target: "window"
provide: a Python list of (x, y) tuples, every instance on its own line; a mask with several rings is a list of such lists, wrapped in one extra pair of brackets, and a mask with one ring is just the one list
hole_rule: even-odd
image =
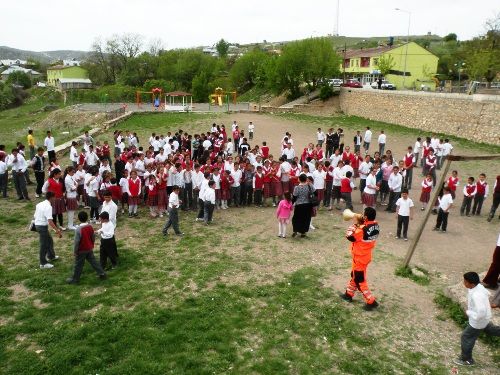
[(368, 57), (361, 57), (361, 67), (369, 67), (370, 65), (370, 58)]
[(345, 59), (344, 62), (344, 66), (345, 68), (349, 68), (350, 66), (350, 59)]

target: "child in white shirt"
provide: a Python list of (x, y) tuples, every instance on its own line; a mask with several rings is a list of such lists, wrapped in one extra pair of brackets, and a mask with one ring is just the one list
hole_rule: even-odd
[(413, 219), (413, 210), (414, 204), (412, 200), (408, 196), (408, 189), (403, 189), (401, 193), (401, 197), (396, 201), (397, 229), (396, 239), (401, 239), (401, 230), (403, 233), (403, 238), (406, 242), (408, 239), (407, 234), (409, 225), (409, 221)]

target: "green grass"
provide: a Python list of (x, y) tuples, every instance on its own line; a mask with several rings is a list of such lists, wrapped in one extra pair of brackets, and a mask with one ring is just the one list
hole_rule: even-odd
[[(463, 328), (467, 325), (468, 319), (462, 307), (459, 303), (454, 301), (440, 292), (435, 296), (434, 301), (438, 307), (442, 309), (443, 313), (440, 317), (440, 319), (445, 319), (447, 318), (452, 320), (459, 326)], [(480, 339), (485, 343), (490, 346), (493, 351), (493, 358), (495, 362), (500, 364), (500, 352), (497, 350), (500, 346), (500, 337), (493, 337), (482, 333)]]
[[(275, 114), (275, 115), (286, 119), (318, 124), (319, 126), (323, 126), (325, 132), (330, 126), (335, 129), (339, 127), (353, 131), (360, 130), (362, 134), (368, 125), (374, 133), (378, 133), (380, 130), (384, 130), (387, 134), (397, 134), (409, 137), (408, 145), (412, 145), (418, 136), (422, 137), (431, 133), (416, 129), (409, 128), (399, 125), (370, 120), (360, 117), (343, 115), (332, 117), (317, 116), (304, 114), (290, 113)], [(500, 146), (491, 145), (483, 143), (478, 143), (462, 138), (447, 134), (435, 133), (441, 138), (447, 137), (454, 145), (464, 149), (477, 151), (488, 154), (500, 153)], [(350, 142), (353, 140), (349, 139), (344, 142)]]
[[(0, 135), (1, 143), (6, 145), (7, 150), (16, 146), (15, 142), (18, 140), (23, 142), (25, 144), (27, 143), (26, 138), (28, 128), (33, 127), (38, 121), (42, 120), (48, 116), (50, 112), (44, 112), (40, 110), (47, 104), (54, 104), (60, 106), (61, 104), (50, 101), (44, 96), (37, 93), (26, 100), (26, 102), (21, 106), (16, 108), (0, 111)], [(45, 134), (41, 128), (39, 132), (35, 130), (35, 136), (40, 144), (45, 136)]]
[[(68, 286), (63, 282), (71, 274), (71, 234), (66, 232), (63, 240), (56, 240), (56, 250), (61, 259), (54, 269), (43, 272), (37, 269), (37, 235), (24, 231), (34, 210), (33, 203), (0, 201), (0, 357), (3, 374), (130, 374), (170, 373), (177, 374), (332, 374), (448, 374), (450, 369), (441, 354), (447, 341), (437, 342), (433, 348), (413, 347), (414, 331), (422, 327), (396, 324), (414, 313), (403, 306), (395, 307), (389, 296), (381, 293), (381, 309), (370, 313), (362, 312), (360, 297), (352, 305), (341, 301), (337, 294), (344, 284), (332, 286), (324, 281), (341, 274), (347, 277), (351, 259), (345, 249), (342, 229), (318, 232), (318, 236), (303, 242), (275, 239), (275, 221), (269, 226), (274, 210), (215, 212), (215, 225), (207, 227), (194, 224), (194, 213), (181, 214), (181, 229), (187, 233), (183, 238), (165, 238), (160, 235), (161, 222), (150, 219), (142, 208), (139, 219), (119, 218), (118, 244), (121, 266), (109, 273), (109, 279), (101, 283), (87, 265), (79, 286)], [(159, 113), (134, 116), (119, 125), (119, 129), (137, 131), (142, 142), (154, 131), (158, 133), (182, 129), (190, 132), (205, 131), (207, 122), (213, 115)], [(319, 215), (314, 222), (324, 228), (332, 222), (332, 218)], [(400, 260), (388, 255), (377, 258), (377, 262), (393, 264)], [(326, 261), (312, 264), (311, 249)], [(24, 289), (28, 293), (16, 298), (12, 288)], [(337, 123), (341, 118), (320, 119), (328, 123)], [(111, 129), (100, 137), (110, 140)], [(337, 224), (342, 222), (338, 216), (333, 222)], [(317, 121), (308, 117), (303, 121)]]
[(239, 101), (237, 102), (257, 102), (257, 103), (265, 98), (268, 98), (272, 96), (272, 95), (267, 89), (255, 86), (250, 89), (244, 93), (238, 96), (237, 100)]
[(425, 286), (430, 284), (430, 279), (429, 275), (427, 271), (420, 267), (415, 268), (422, 272), (425, 276), (420, 276), (413, 273), (411, 268), (409, 267), (399, 266), (395, 271), (395, 275), (398, 276), (410, 279), (417, 283), (417, 284)]

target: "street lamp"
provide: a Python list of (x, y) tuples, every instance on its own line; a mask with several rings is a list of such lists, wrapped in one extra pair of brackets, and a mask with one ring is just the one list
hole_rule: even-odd
[(405, 55), (404, 66), (403, 83), (403, 87), (405, 87), (405, 81), (407, 70), (406, 72), (407, 67), (407, 63), (408, 47), (410, 32), (411, 16), (411, 12), (409, 11), (398, 8), (395, 8), (396, 12), (397, 11), (403, 12), (408, 14), (408, 26), (406, 44)]
[(458, 73), (458, 82), (459, 94), (461, 91), (461, 71), (463, 67), (465, 64), (465, 62), (461, 61), (457, 62), (459, 63), (454, 64), (455, 67), (457, 67)]

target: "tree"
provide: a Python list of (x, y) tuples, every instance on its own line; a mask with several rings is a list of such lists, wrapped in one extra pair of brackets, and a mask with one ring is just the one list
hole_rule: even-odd
[(30, 76), (26, 73), (22, 71), (13, 71), (9, 76), (7, 80), (8, 85), (9, 84), (14, 84), (19, 85), (26, 89), (31, 88), (32, 84)]
[(388, 54), (389, 55), (382, 55), (379, 59), (377, 64), (380, 71), (383, 76), (386, 76), (394, 66), (395, 64), (394, 59), (392, 55)]
[(328, 78), (338, 73), (340, 58), (335, 54), (331, 42), (326, 38), (312, 38), (287, 44), (283, 49), (282, 55), (271, 62), (267, 65), (266, 80), (269, 80), (269, 84), (276, 93), (288, 91), (290, 98), (295, 98), (301, 95), (301, 87), (305, 84), (311, 89), (315, 89), (321, 80)]
[(227, 56), (229, 49), (230, 44), (226, 41), (223, 39), (222, 39), (218, 41), (216, 45), (216, 49), (218, 53), (219, 57), (223, 58)]
[(263, 76), (263, 68), (269, 56), (264, 52), (258, 49), (254, 49), (236, 60), (231, 69), (229, 74), (232, 85), (240, 91), (245, 91), (258, 84), (261, 84)]
[(464, 53), (466, 65), (466, 69), (469, 76), (475, 79), (480, 80), (485, 79), (488, 83), (488, 87), (500, 71), (500, 13), (495, 17), (486, 21), (485, 26), (487, 31), (484, 35), (477, 37), (470, 41), (464, 43)]
[(193, 100), (197, 102), (206, 102), (210, 93), (208, 76), (206, 72), (202, 71), (202, 72), (194, 77), (192, 81), (192, 88)]
[(444, 37), (443, 40), (446, 42), (455, 41), (455, 43), (458, 39), (457, 38), (457, 34), (453, 33), (450, 33)]

